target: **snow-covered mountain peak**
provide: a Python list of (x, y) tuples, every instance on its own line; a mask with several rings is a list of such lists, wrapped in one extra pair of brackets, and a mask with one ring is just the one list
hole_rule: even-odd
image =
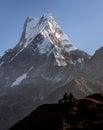
[(25, 21), (22, 35), (20, 39), (19, 45), (23, 47), (23, 48), (27, 47), (28, 44), (31, 43), (31, 42), (37, 35), (38, 34), (40, 33), (48, 22), (49, 20), (53, 18), (51, 14), (46, 14), (42, 15), (42, 17), (38, 20), (33, 18), (32, 16), (28, 17), (27, 18)]
[[(68, 36), (64, 33), (60, 27), (56, 22), (52, 15), (52, 14), (48, 13), (50, 14), (45, 14), (38, 20), (36, 20), (32, 17), (27, 17), (26, 22), (25, 20), (24, 28), (19, 44), (16, 46), (19, 48), (17, 53), (14, 57), (18, 56), (24, 49), (31, 46), (34, 47), (31, 49), (35, 50), (34, 52), (41, 54), (39, 55), (46, 54), (44, 55), (49, 56), (50, 54), (54, 54), (55, 60), (58, 66), (65, 66), (69, 64), (74, 64), (79, 61), (78, 60), (82, 62), (83, 60), (84, 62), (83, 57), (81, 61), (79, 58), (74, 58), (73, 60), (74, 54), (74, 53), (77, 49), (76, 47), (72, 45), (68, 38)], [(11, 58), (13, 59), (9, 61), (11, 62), (14, 58)]]
[(55, 42), (55, 46), (60, 46), (60, 42), (59, 41), (63, 42), (62, 46), (68, 46), (68, 44), (71, 44), (68, 39), (68, 36), (65, 34), (64, 33), (62, 30), (55, 21), (52, 15), (53, 14), (48, 13), (50, 14), (46, 14), (42, 15), (42, 17), (38, 20), (37, 20), (32, 17), (27, 17), (26, 21), (25, 22), (23, 32), (20, 40), (19, 45), (24, 45), (25, 48), (35, 37), (36, 35), (37, 37), (37, 34), (41, 33), (44, 37), (49, 39), (54, 44)]

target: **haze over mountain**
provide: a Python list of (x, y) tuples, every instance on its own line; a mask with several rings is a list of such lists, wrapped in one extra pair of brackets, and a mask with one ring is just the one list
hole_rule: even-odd
[(38, 20), (36, 20), (32, 17), (27, 17), (26, 22), (25, 20), (23, 31), (19, 43), (12, 49), (7, 50), (4, 55), (0, 59), (0, 112), (1, 117), (0, 121), (1, 129), (5, 130), (13, 125), (13, 124), (27, 115), (35, 108), (39, 105), (45, 102), (51, 101), (57, 101), (63, 95), (64, 91), (71, 92), (77, 97), (83, 97), (94, 93), (103, 91), (103, 80), (102, 82), (103, 74), (103, 61), (100, 59), (103, 59), (103, 48), (101, 48), (95, 52), (94, 56), (92, 57), (85, 52), (75, 47), (69, 40), (66, 34), (62, 30), (59, 26), (54, 19), (51, 14), (45, 14)]

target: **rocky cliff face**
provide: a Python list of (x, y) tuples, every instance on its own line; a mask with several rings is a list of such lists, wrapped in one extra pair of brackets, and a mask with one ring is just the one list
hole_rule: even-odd
[[(42, 103), (46, 101), (49, 96), (52, 100), (54, 94), (59, 94), (58, 91), (62, 92), (67, 91), (73, 91), (77, 97), (82, 97), (88, 95), (97, 91), (102, 91), (103, 89), (102, 83), (101, 83), (103, 75), (103, 64), (102, 59), (103, 55), (103, 50), (102, 48), (97, 51), (94, 56), (90, 57), (87, 53), (73, 46), (66, 35), (55, 21), (51, 14), (45, 14), (38, 20), (36, 20), (32, 17), (28, 17), (25, 22), (22, 34), (19, 43), (12, 49), (7, 50), (4, 55), (0, 59), (0, 110), (1, 114), (0, 125), (7, 121), (6, 125), (2, 126), (2, 130), (8, 128), (12, 124), (26, 115), (32, 110)], [(58, 95), (55, 99), (56, 100), (58, 99)], [(93, 81), (97, 79), (99, 81)], [(15, 115), (14, 110), (16, 113)]]

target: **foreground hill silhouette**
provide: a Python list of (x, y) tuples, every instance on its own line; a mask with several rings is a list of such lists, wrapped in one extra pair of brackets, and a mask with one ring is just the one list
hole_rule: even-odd
[(50, 104), (45, 104), (40, 106), (35, 110), (28, 116), (22, 120), (17, 123), (11, 128), (8, 130), (76, 130), (74, 129), (79, 130), (79, 129), (86, 130), (92, 130), (96, 129), (102, 130), (103, 128), (103, 93), (97, 93), (81, 99), (75, 99), (75, 100), (71, 102), (69, 101), (60, 103)]

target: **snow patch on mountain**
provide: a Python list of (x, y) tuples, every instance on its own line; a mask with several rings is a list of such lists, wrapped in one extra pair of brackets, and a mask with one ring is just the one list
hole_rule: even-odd
[(23, 80), (27, 78), (27, 73), (24, 73), (24, 74), (20, 76), (12, 83), (11, 87), (13, 87), (20, 84)]
[(60, 51), (59, 53), (55, 52), (54, 53), (54, 54), (56, 61), (59, 67), (60, 66), (66, 66), (67, 64), (65, 60), (65, 57), (62, 55), (61, 55)]
[(43, 42), (40, 44), (38, 44), (38, 49), (41, 55), (42, 54), (49, 53), (50, 54), (52, 49), (52, 45), (48, 39), (46, 37)]
[(84, 60), (84, 58), (78, 58), (77, 62), (78, 61), (80, 63), (82, 63)]
[(22, 81), (26, 79), (29, 72), (33, 70), (34, 67), (32, 66), (33, 67), (29, 68), (28, 72), (25, 73), (20, 76), (12, 83), (11, 87), (13, 87), (20, 84)]
[(29, 68), (28, 73), (32, 70), (33, 70), (34, 67), (32, 66), (33, 67)]
[[(71, 46), (69, 47), (66, 45), (64, 45), (66, 52), (68, 52), (68, 53), (77, 49), (75, 46)], [(66, 46), (67, 46), (67, 47), (66, 48)]]
[(3, 60), (0, 64), (0, 68), (4, 63), (4, 62)]

